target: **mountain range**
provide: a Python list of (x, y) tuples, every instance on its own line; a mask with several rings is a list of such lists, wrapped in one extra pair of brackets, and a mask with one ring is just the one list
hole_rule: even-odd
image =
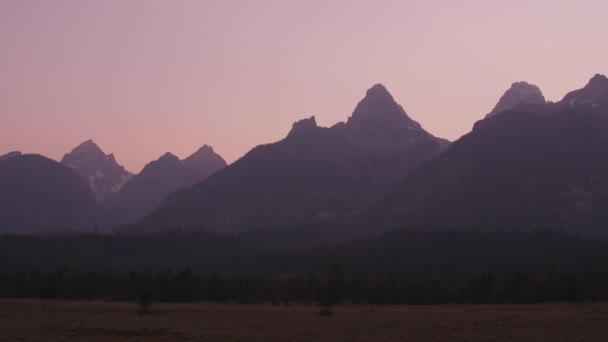
[(314, 116), (294, 123), (290, 131), (284, 139), (275, 143), (259, 146), (231, 165), (196, 185), (173, 194), (156, 210), (127, 229), (142, 232), (160, 231), (173, 228), (192, 230), (202, 229), (215, 232), (232, 232), (265, 227), (274, 227), (328, 223), (340, 223), (357, 214), (360, 206), (371, 202), (388, 187), (424, 163), (438, 156), (448, 143), (443, 139), (438, 139), (423, 129), (420, 124), (409, 117), (384, 86), (377, 84), (368, 90), (346, 122), (342, 122), (328, 128), (318, 126)]
[(166, 196), (180, 189), (185, 188), (199, 182), (227, 165), (223, 158), (214, 152), (212, 147), (204, 145), (199, 150), (183, 160), (168, 152), (155, 161), (148, 163), (141, 172), (128, 181), (116, 195), (108, 201), (109, 213), (120, 223), (129, 223), (138, 219), (149, 213), (159, 205)]
[[(262, 228), (341, 226), (354, 231), (380, 232), (405, 227), (427, 230), (480, 229), (542, 229), (565, 230), (587, 235), (606, 236), (608, 232), (608, 121), (608, 77), (597, 74), (584, 87), (569, 93), (556, 103), (546, 101), (540, 89), (526, 82), (514, 82), (487, 115), (475, 124), (471, 132), (452, 143), (432, 135), (406, 113), (384, 86), (377, 84), (370, 88), (347, 120), (330, 127), (318, 127), (314, 116), (295, 122), (284, 139), (274, 143), (257, 146), (230, 166), (207, 145), (183, 160), (169, 153), (150, 163), (135, 176), (118, 164), (112, 154), (106, 155), (93, 141), (86, 141), (67, 154), (59, 164), (40, 156), (24, 155), (16, 152), (0, 157), (0, 176), (11, 191), (2, 194), (1, 231), (20, 232), (90, 229), (97, 226), (109, 229), (123, 225), (121, 231), (152, 233), (169, 229), (202, 230), (218, 233), (238, 232)], [(52, 204), (54, 196), (63, 199)], [(8, 205), (13, 197), (20, 199)], [(37, 196), (37, 187), (44, 195)]]
[(91, 140), (87, 140), (76, 147), (59, 162), (37, 155), (24, 155), (17, 150), (0, 156), (0, 189), (6, 190), (0, 194), (0, 233), (61, 233), (103, 231), (108, 232), (120, 225), (140, 218), (156, 207), (168, 194), (196, 183), (227, 165), (224, 159), (213, 151), (212, 147), (205, 145), (196, 152), (181, 161), (169, 152), (159, 159), (148, 164), (140, 173), (135, 175), (129, 172), (115, 160), (113, 154), (106, 154)]
[(608, 230), (608, 78), (596, 74), (584, 88), (569, 93), (559, 103), (522, 103), (497, 115), (492, 115), (476, 123), (472, 131), (454, 143), (444, 154), (417, 170), (388, 192), (368, 213), (368, 222), (383, 222), (394, 227), (409, 226), (440, 230), (473, 228), (484, 229), (545, 229), (564, 230), (580, 234), (605, 236)]

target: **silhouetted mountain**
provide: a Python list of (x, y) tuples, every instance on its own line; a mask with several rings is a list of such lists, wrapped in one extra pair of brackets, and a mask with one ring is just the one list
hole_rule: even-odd
[(605, 75), (596, 74), (584, 88), (570, 92), (563, 99), (559, 105), (563, 108), (573, 108), (590, 107), (596, 109), (608, 107), (608, 79)]
[(276, 143), (256, 147), (239, 160), (195, 186), (178, 192), (168, 197), (158, 209), (127, 229), (151, 232), (170, 228), (199, 229), (221, 232), (237, 231), (254, 228), (293, 225), (320, 222), (340, 222), (356, 214), (355, 209), (363, 203), (369, 203), (389, 185), (401, 179), (419, 165), (439, 155), (446, 141), (435, 138), (409, 117), (382, 85), (376, 85), (369, 90), (346, 123), (339, 123), (330, 128), (318, 127), (314, 117), (296, 122), (286, 138)]
[(546, 101), (540, 89), (535, 85), (524, 82), (514, 82), (511, 86), (503, 95), (492, 111), (485, 116), (490, 117), (502, 112), (515, 109), (522, 104), (545, 104)]
[(509, 111), (477, 122), (472, 132), (453, 143), (443, 155), (412, 173), (381, 200), (370, 211), (369, 222), (385, 221), (388, 226), (415, 226), (430, 229), (455, 229), (470, 228), (493, 229), (533, 229), (538, 228), (571, 230), (578, 233), (606, 235), (608, 229), (608, 78), (597, 75), (584, 88), (570, 93), (560, 103)]
[(98, 205), (85, 180), (72, 170), (54, 161), (38, 155), (20, 155), (0, 161), (0, 218), (0, 233), (41, 233), (81, 231), (91, 232), (96, 226), (104, 223), (101, 210)]
[(1, 156), (0, 157), (0, 161), (3, 160), (14, 157), (19, 156), (20, 156), (23, 154), (19, 151), (12, 151), (14, 152), (10, 152)]
[(98, 200), (104, 200), (118, 192), (121, 188), (133, 175), (127, 171), (120, 165), (116, 161), (113, 154), (106, 155), (92, 140), (87, 140), (75, 148), (68, 154), (64, 155), (61, 163), (66, 166), (74, 170), (87, 180), (94, 194)]
[(363, 145), (370, 146), (392, 146), (405, 144), (412, 145), (428, 140), (430, 134), (421, 128), (419, 123), (411, 119), (400, 105), (396, 103), (391, 95), (382, 84), (377, 84), (368, 90), (365, 97), (357, 106), (345, 126), (347, 129), (347, 134), (352, 142)]
[(227, 164), (223, 158), (215, 152), (211, 146), (205, 145), (197, 151), (182, 161), (186, 172), (186, 182), (185, 186), (189, 186), (197, 183), (219, 170), (227, 166)]
[(159, 205), (166, 196), (178, 190), (199, 182), (218, 170), (222, 169), (226, 164), (222, 157), (216, 154), (210, 146), (206, 145), (182, 161), (171, 153), (167, 153), (158, 159), (146, 165), (142, 171), (125, 184), (117, 195), (109, 200), (109, 210), (120, 223), (130, 223), (149, 213)]

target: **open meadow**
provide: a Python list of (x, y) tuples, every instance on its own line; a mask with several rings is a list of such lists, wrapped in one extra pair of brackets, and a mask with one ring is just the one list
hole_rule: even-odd
[(608, 304), (477, 305), (413, 306), (335, 306), (332, 316), (321, 316), (319, 307), (221, 304), (154, 304), (149, 315), (139, 315), (137, 303), (129, 303), (46, 300), (1, 300), (0, 305), (0, 341), (166, 341), (180, 340), (199, 341), (470, 341), (608, 341)]

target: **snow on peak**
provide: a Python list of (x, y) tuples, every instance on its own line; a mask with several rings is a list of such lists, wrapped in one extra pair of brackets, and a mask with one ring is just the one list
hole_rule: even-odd
[(521, 104), (545, 104), (546, 102), (541, 90), (536, 85), (521, 81), (513, 83), (509, 89), (504, 93), (492, 111), (485, 116), (487, 117), (491, 117), (502, 112), (514, 109)]

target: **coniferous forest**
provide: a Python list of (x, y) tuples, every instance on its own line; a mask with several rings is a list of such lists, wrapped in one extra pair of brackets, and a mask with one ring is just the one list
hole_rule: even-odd
[(608, 256), (608, 241), (587, 239), (555, 232), (489, 232), (465, 231), (424, 233), (412, 231), (399, 231), (375, 238), (341, 242), (328, 239), (319, 245), (319, 241), (288, 243), (297, 240), (297, 233), (288, 234), (267, 231), (230, 236), (174, 232), (161, 235), (137, 236), (111, 236), (93, 235), (41, 237), (31, 236), (4, 236), (0, 238), (1, 266), (4, 271), (0, 276), (0, 298), (95, 299), (133, 301), (144, 296), (160, 302), (186, 302), (209, 301), (216, 302), (337, 305), (343, 303), (393, 304), (498, 303), (586, 302), (608, 300), (608, 269), (604, 261)]

